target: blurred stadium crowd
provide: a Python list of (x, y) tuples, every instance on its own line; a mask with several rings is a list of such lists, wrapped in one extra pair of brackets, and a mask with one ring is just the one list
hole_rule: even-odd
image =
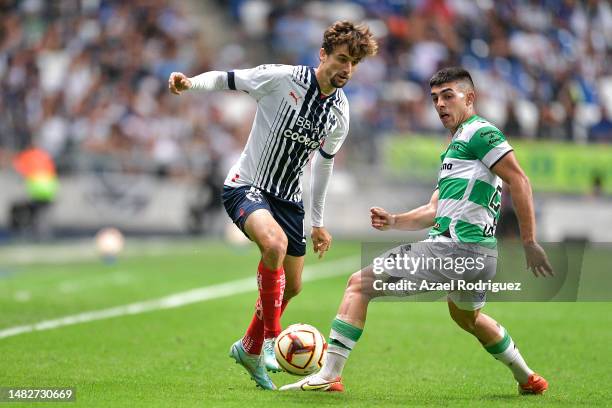
[(433, 0), (325, 2), (234, 0), (232, 9), (234, 18), (239, 21), (248, 37), (260, 40), (285, 63), (315, 64), (320, 38), (330, 16), (342, 15), (357, 21), (367, 21), (381, 40), (381, 52), (376, 59), (364, 63), (349, 86), (352, 115), (362, 126), (353, 126), (354, 130), (364, 130), (366, 135), (383, 131), (415, 132), (428, 133), (442, 130), (429, 100), (428, 80), (441, 66), (462, 65), (472, 71), (479, 93), (479, 112), (502, 128), (511, 136), (578, 141), (612, 141), (612, 69), (610, 65), (612, 46), (612, 9), (608, 1), (538, 0), (477, 0)]
[(160, 174), (194, 172), (206, 160), (211, 150), (206, 144), (209, 139), (220, 143), (218, 134), (232, 130), (215, 131), (216, 113), (206, 105), (190, 103), (189, 99), (172, 97), (167, 90), (167, 78), (172, 71), (198, 72), (207, 68), (206, 56), (194, 21), (180, 5), (161, 0), (115, 1), (57, 1), (27, 0), (23, 1), (0, 1), (0, 139), (6, 155), (34, 143), (51, 153), (57, 162), (60, 173), (78, 169), (110, 168), (126, 171), (154, 171)]
[(612, 142), (612, 9), (608, 1), (540, 0), (406, 0), (305, 2), (285, 0), (252, 0), (212, 1), (226, 19), (213, 42), (206, 31), (207, 17), (198, 12), (197, 2), (88, 0), (0, 0), (0, 165), (8, 166), (10, 154), (34, 143), (53, 155), (61, 175), (79, 169), (113, 168), (124, 171), (148, 171), (163, 175), (200, 175), (220, 160), (232, 162), (243, 146), (251, 123), (252, 105), (237, 97), (199, 94), (176, 98), (167, 91), (166, 79), (173, 70), (193, 75), (208, 70), (250, 67), (265, 62), (316, 65), (323, 30), (333, 19), (344, 18), (368, 22), (381, 42), (380, 55), (362, 64), (347, 89), (352, 111), (351, 152), (362, 152), (361, 159), (375, 163), (377, 141), (387, 133), (443, 133), (428, 96), (428, 79), (440, 66), (461, 64), (471, 70), (479, 91), (478, 111), (511, 136), (585, 142)]

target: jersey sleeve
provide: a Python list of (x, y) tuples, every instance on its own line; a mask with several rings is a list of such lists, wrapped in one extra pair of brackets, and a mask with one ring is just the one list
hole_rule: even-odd
[(322, 146), (320, 147), (319, 151), (322, 156), (328, 159), (333, 158), (340, 149), (348, 134), (349, 128), (349, 121), (348, 108), (342, 111), (334, 109), (333, 112), (335, 116), (334, 120), (338, 121), (335, 128), (332, 132), (326, 139)]
[(247, 93), (257, 100), (272, 92), (279, 84), (279, 80), (285, 73), (283, 66), (273, 65), (261, 65), (254, 68), (229, 71), (227, 79), (228, 83), (228, 88), (232, 90), (239, 90)]
[(484, 164), (489, 168), (493, 166), (507, 154), (513, 150), (503, 134), (500, 130), (492, 126), (487, 126), (477, 130), (471, 138), (468, 144), (469, 150)]

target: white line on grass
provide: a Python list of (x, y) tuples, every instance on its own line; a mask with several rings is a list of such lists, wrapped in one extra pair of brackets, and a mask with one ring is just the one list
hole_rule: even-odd
[[(91, 311), (40, 322), (33, 324), (13, 327), (0, 330), (0, 339), (31, 332), (48, 330), (71, 325), (122, 316), (139, 314), (152, 311), (175, 308), (199, 302), (221, 298), (256, 290), (256, 280), (252, 277), (199, 288), (177, 293), (156, 299), (119, 306), (106, 309)], [(359, 257), (351, 256), (319, 265), (304, 268), (303, 281), (313, 281), (341, 275), (352, 271), (358, 267)]]
[(86, 276), (61, 283), (57, 286), (57, 290), (61, 293), (65, 294), (79, 292), (95, 288), (99, 288), (109, 286), (124, 286), (134, 281), (134, 278), (128, 275), (126, 271), (119, 270), (114, 272), (93, 277)]

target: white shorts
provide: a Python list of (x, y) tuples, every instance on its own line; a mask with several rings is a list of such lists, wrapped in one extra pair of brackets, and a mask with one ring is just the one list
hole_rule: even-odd
[(459, 308), (463, 310), (476, 310), (482, 308), (486, 301), (486, 290), (479, 290), (473, 287), (476, 282), (492, 280), (496, 273), (497, 257), (497, 251), (474, 244), (457, 243), (446, 237), (436, 236), (417, 243), (401, 245), (385, 252), (374, 259), (372, 266), (374, 276), (373, 289), (385, 296), (409, 296), (435, 290), (444, 290), (448, 292), (448, 298)]

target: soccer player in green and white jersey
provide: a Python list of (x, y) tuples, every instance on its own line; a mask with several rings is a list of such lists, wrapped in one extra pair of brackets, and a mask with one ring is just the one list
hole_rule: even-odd
[[(476, 115), (474, 105), (476, 96), (473, 82), (469, 73), (459, 66), (439, 70), (430, 81), (432, 100), (442, 123), (451, 132), (452, 140), (441, 157), (442, 163), (436, 188), (428, 204), (402, 214), (392, 214), (379, 207), (371, 207), (371, 224), (377, 230), (418, 230), (431, 227), (428, 240), (416, 244), (402, 245), (382, 255), (383, 259), (400, 255), (411, 257), (458, 257), (465, 254), (480, 255), (485, 259), (480, 270), (474, 269), (469, 278), (483, 280), (494, 276), (497, 261), (495, 231), (500, 205), (502, 181), (508, 184), (518, 218), (527, 264), (536, 276), (552, 275), (552, 269), (544, 251), (535, 238), (535, 220), (530, 182), (519, 165), (511, 147), (500, 130), (484, 119)], [(298, 390), (343, 391), (341, 375), (348, 356), (363, 332), (369, 302), (375, 297), (385, 295), (373, 288), (374, 279), (386, 276), (390, 282), (397, 282), (398, 276), (416, 282), (449, 282), (457, 277), (440, 268), (419, 269), (406, 276), (388, 270), (382, 275), (372, 265), (351, 275), (331, 330), (326, 360), (320, 372), (295, 383), (284, 386), (280, 390)], [(548, 387), (547, 381), (530, 369), (507, 331), (491, 317), (481, 312), (487, 292), (474, 290), (456, 290), (450, 292), (447, 299), (451, 318), (463, 329), (477, 338), (488, 353), (509, 368), (517, 382), (520, 394), (542, 394)]]

